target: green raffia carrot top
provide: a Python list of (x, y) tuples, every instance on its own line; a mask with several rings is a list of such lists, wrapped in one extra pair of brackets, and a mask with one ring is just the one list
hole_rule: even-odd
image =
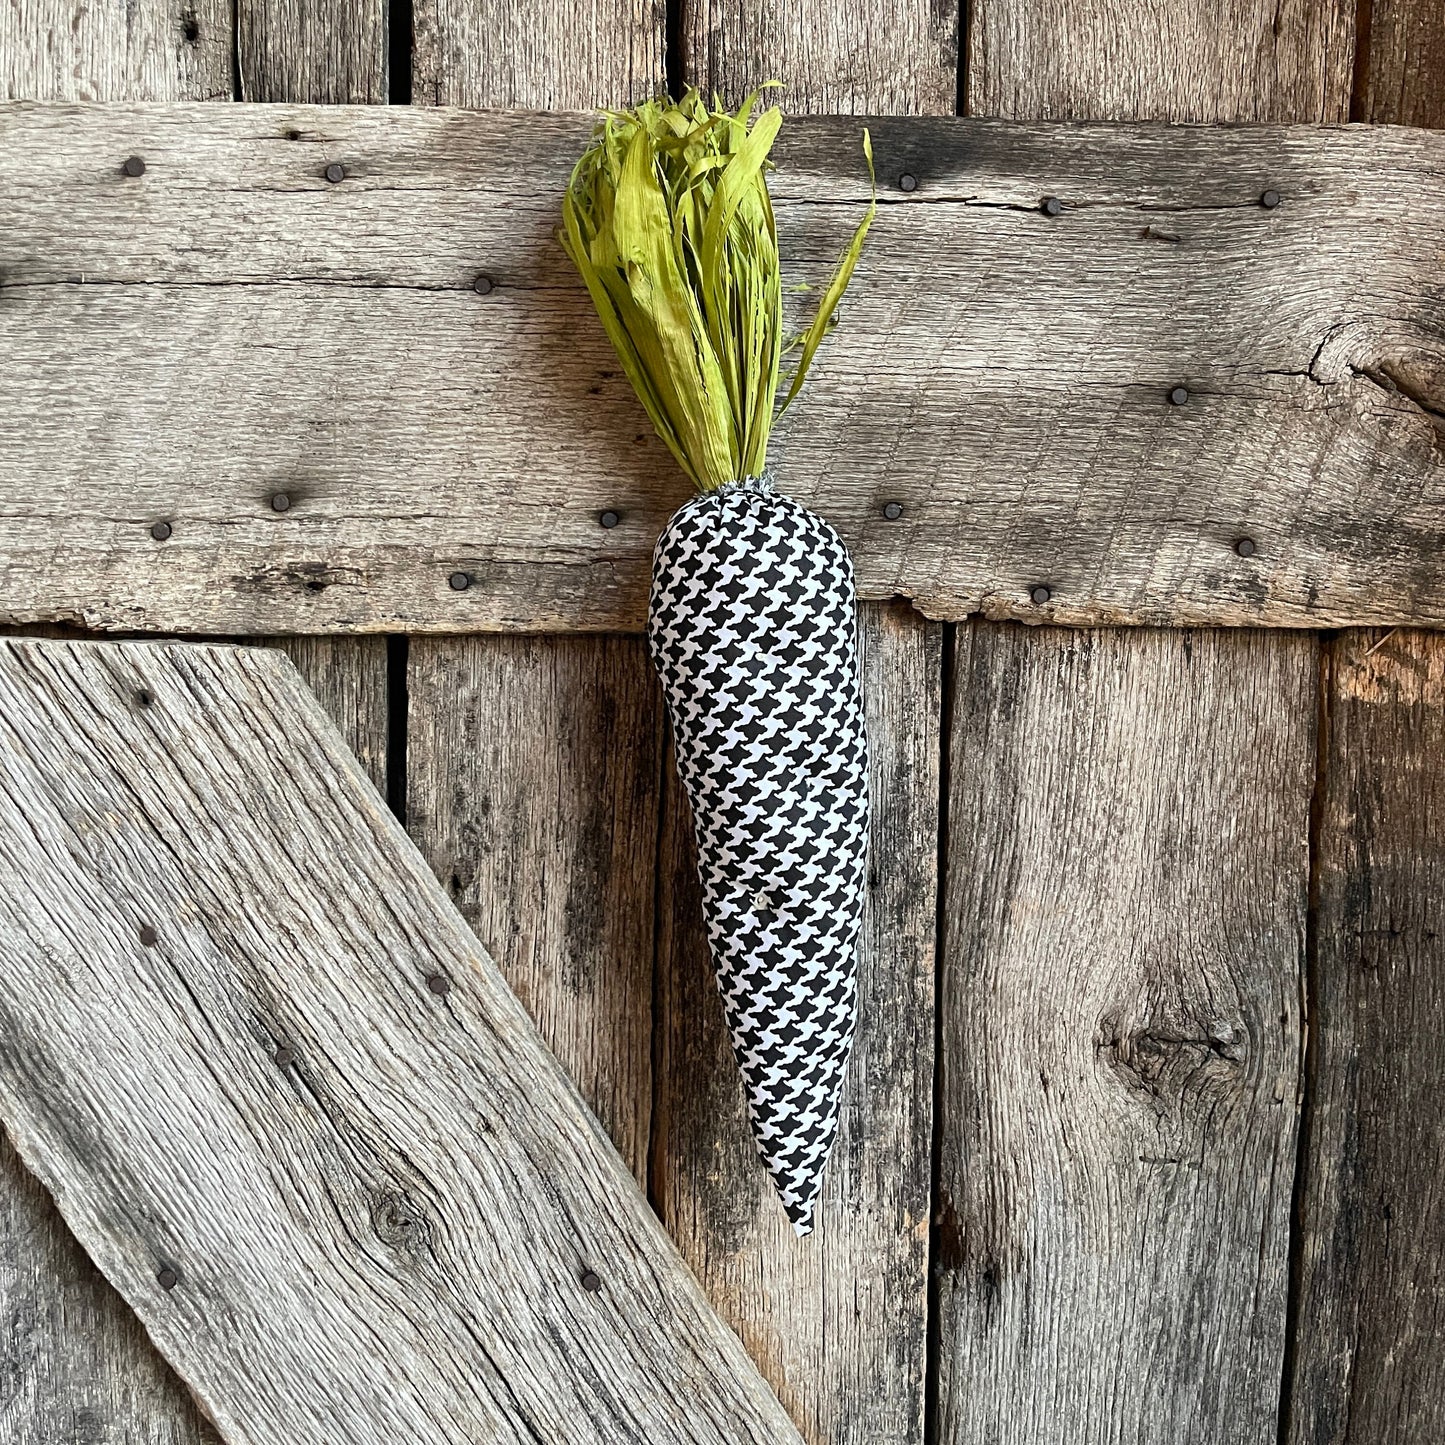
[[(561, 242), (581, 274), (626, 374), (663, 440), (698, 488), (707, 492), (729, 481), (763, 474), (772, 422), (797, 394), (856, 265), (877, 204), (871, 200), (805, 332), (791, 342), (784, 339), (777, 231), (765, 177), (783, 115), (774, 106), (751, 118), (761, 92), (751, 95), (736, 113), (708, 107), (694, 89), (677, 101), (650, 101), (628, 111), (605, 114), (587, 151), (575, 167), (564, 200)], [(781, 409), (775, 406), (784, 351), (801, 348)], [(871, 143), (865, 129), (862, 146), (872, 175)]]

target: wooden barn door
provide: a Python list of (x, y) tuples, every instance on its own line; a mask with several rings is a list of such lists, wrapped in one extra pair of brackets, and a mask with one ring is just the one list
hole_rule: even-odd
[[(1437, 635), (942, 626), (895, 602), (864, 609), (875, 798), (874, 860), (862, 960), (863, 1022), (816, 1238), (794, 1240), (754, 1159), (701, 939), (689, 841), (655, 684), (637, 636), (281, 638), (604, 1123), (703, 1284), (810, 1440), (818, 1445), (1175, 1442), (1383, 1445), (1432, 1439), (1445, 1425), (1437, 1254), (1442, 1231), (1438, 1130), (1445, 828), (1445, 652)], [(0, 72), (11, 98), (305, 101), (560, 108), (614, 105), (692, 81), (731, 99), (776, 76), (788, 110), (1107, 120), (1445, 123), (1445, 23), (1432, 0), (1119, 0), (980, 0), (961, 9), (949, 0), (318, 0), (139, 0), (126, 6), (35, 0), (0, 19)], [(210, 1430), (0, 1140), (0, 1298), (5, 1313), (0, 1435), (20, 1441), (205, 1441)]]

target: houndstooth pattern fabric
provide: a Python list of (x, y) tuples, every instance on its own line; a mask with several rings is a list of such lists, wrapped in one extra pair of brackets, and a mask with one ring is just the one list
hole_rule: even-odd
[(868, 816), (867, 750), (859, 680), (854, 582), (849, 552), (828, 523), (762, 480), (750, 478), (692, 498), (676, 511), (657, 541), (647, 635), (671, 716), (679, 772), (693, 812), (707, 934), (732, 1043), (744, 1081), (755, 1139), (791, 1221), (800, 1234), (808, 1233), (838, 1119), (839, 1102), (856, 1019), (856, 950), (863, 906)]

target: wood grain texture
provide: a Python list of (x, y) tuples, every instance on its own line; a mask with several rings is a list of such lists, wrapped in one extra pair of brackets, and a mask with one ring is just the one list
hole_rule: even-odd
[[(589, 121), (399, 108), (66, 110), (10, 106), (0, 124), (10, 161), (0, 297), (0, 376), (11, 402), (0, 470), (8, 511), (0, 618), (108, 627), (267, 631), (639, 628), (652, 540), (686, 488), (648, 427), (553, 236), (557, 197)], [(777, 462), (790, 490), (835, 521), (854, 553), (863, 597), (907, 595), (934, 617), (1283, 624), (1445, 622), (1445, 521), (1438, 492), (1445, 358), (1439, 338), (1445, 137), (1405, 130), (1062, 128), (931, 118), (872, 123), (886, 200), (845, 318), (779, 443)], [(821, 275), (867, 195), (854, 121), (794, 119), (785, 133), (775, 190), (791, 275)], [(120, 176), (116, 156), (148, 155), (139, 183)], [(1036, 208), (1052, 192), (1073, 208), (1052, 220)], [(278, 517), (265, 501), (280, 486), (298, 503)], [(339, 187), (320, 178), (330, 160), (351, 172)], [(1256, 204), (1266, 185), (1287, 197), (1275, 211)], [(501, 283), (485, 297), (470, 288), (479, 271)], [(916, 192), (886, 190), (904, 172), (920, 178)], [(605, 506), (625, 514), (616, 530), (596, 525)], [(148, 530), (160, 518), (175, 529), (162, 548)], [(1175, 383), (1192, 392), (1185, 407), (1164, 400)], [(1241, 534), (1258, 542), (1253, 558), (1233, 552)], [(905, 505), (900, 522), (882, 520), (886, 500)]]
[(274, 646), (285, 652), (377, 789), (385, 795), (387, 784), (388, 734), (388, 663), (386, 639), (379, 637), (356, 638), (319, 636), (253, 639), (255, 645)]
[(241, 100), (250, 102), (305, 101), (320, 103), (384, 103), (388, 96), (388, 33), (386, 0), (243, 0), (237, 7), (237, 59)]
[(1352, 0), (1149, 0), (978, 0), (971, 8), (966, 93), (969, 114), (1037, 119), (1174, 121), (1172, 122), (1348, 120), (1356, 7)]
[(1027, 631), (960, 628), (954, 701), (941, 1045), (940, 1438), (950, 1443), (1272, 1442), (1284, 1342), (1289, 1218), (1302, 1039), (1300, 984), (1304, 950), (1315, 640), (1243, 633)]
[(493, 637), (414, 639), (410, 646), (407, 829), (641, 1182), (645, 1181), (651, 1123), (653, 944), (662, 714), (652, 670), (639, 638)]
[(414, 0), (413, 99), (424, 104), (512, 107), (549, 110), (623, 106), (665, 92), (665, 0), (597, 0), (582, 7), (557, 0)]
[(4, 872), (0, 958), (10, 985), (0, 1006), (0, 1112), (21, 1156), (233, 1445), (341, 1437), (356, 1441), (789, 1441), (797, 1436), (733, 1337), (708, 1309), (627, 1171), (512, 995), (290, 665), (276, 652), (150, 644), (68, 644), (25, 640), (0, 645), (0, 868)]
[(709, 97), (716, 93), (734, 106), (755, 88), (773, 80), (782, 83), (767, 98), (782, 105), (787, 114), (953, 114), (956, 94), (958, 6), (943, 0), (857, 0), (846, 5), (826, 0), (683, 0), (681, 33), (685, 76)]
[(134, 1314), (107, 1283), (69, 1233), (45, 1192), (27, 1173), (0, 1132), (0, 1436), (11, 1445), (217, 1445), (217, 1438), (192, 1400), (155, 1351)]
[(1445, 916), (1445, 648), (1426, 634), (1350, 632), (1329, 644), (1327, 673), (1328, 727), (1319, 828), (1317, 958), (1313, 971), (1312, 1014), (1315, 1042), (1301, 1218), (1303, 1246), (1290, 1445), (1397, 1445), (1438, 1438), (1445, 1430), (1445, 1270), (1445, 1146), (1439, 1125), (1440, 1101), (1445, 1095)]
[(231, 100), (233, 89), (232, 62), (233, 8), (229, 0), (131, 0), (127, 3), (92, 3), (88, 0), (9, 0), (0, 10), (0, 98), (66, 101), (122, 101)]
[[(1401, 630), (1380, 635), (1349, 631), (1329, 643), (1324, 683), (1327, 744), (1322, 750), (1316, 894), (1317, 918), (1311, 1004), (1314, 1043), (1300, 1186), (1300, 1294), (1286, 1445), (1395, 1445), (1439, 1437), (1445, 1424), (1445, 1352), (1441, 1346), (1441, 1249), (1445, 1228), (1438, 1118), (1445, 1068), (1440, 1042), (1445, 961), (1439, 903), (1445, 866), (1445, 651), (1430, 634)], [(1445, 126), (1445, 90), (1437, 57), (1445, 53), (1445, 18), (1437, 5), (1379, 0), (1366, 9), (1356, 96), (1358, 119)]]
[(895, 606), (865, 608), (861, 622), (873, 808), (868, 899), (859, 952), (859, 1022), (841, 1116), (812, 1236), (799, 1240), (788, 1223), (753, 1142), (703, 933), (690, 815), (675, 776), (669, 770), (659, 935), (659, 1114), (654, 1188), (665, 1223), (714, 1304), (742, 1339), (810, 1442), (829, 1445), (922, 1442), (927, 1320), (927, 1253), (933, 1041), (933, 991), (941, 628)]
[(1372, 0), (1362, 11), (1368, 20), (1358, 40), (1362, 51), (1354, 119), (1379, 123), (1445, 128), (1445, 9), (1432, 0)]

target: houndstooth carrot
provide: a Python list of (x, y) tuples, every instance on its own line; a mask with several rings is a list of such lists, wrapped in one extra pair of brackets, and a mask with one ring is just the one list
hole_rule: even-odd
[[(809, 1233), (838, 1114), (856, 1016), (856, 950), (863, 905), (868, 812), (867, 749), (860, 692), (853, 573), (847, 550), (829, 523), (775, 489), (765, 465), (784, 350), (780, 266), (765, 170), (782, 118), (774, 107), (752, 119), (756, 95), (735, 114), (709, 108), (695, 93), (605, 116), (571, 180), (564, 202), (562, 241), (582, 276), (625, 370), (663, 440), (700, 491), (672, 516), (656, 543), (647, 633), (671, 719), (679, 773), (692, 807), (709, 946), (760, 1153), (796, 1230)], [(796, 395), (856, 263), (874, 210), (870, 203), (805, 334), (784, 406)]]

